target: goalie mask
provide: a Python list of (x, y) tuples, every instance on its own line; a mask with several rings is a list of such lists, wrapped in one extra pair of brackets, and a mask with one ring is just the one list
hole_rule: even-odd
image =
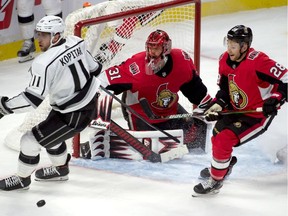
[(146, 50), (146, 65), (145, 63), (146, 70), (146, 74), (150, 75), (154, 74), (158, 72), (164, 67), (166, 63), (168, 58), (167, 55), (170, 54), (171, 50), (171, 40), (166, 32), (162, 30), (157, 30), (153, 32), (148, 36), (145, 46)]
[[(36, 28), (36, 32), (42, 32), (49, 33), (51, 34), (50, 47), (58, 43), (63, 37), (64, 33), (65, 25), (62, 19), (61, 17), (55, 16), (50, 15), (52, 16), (46, 16), (44, 17), (37, 23)], [(52, 42), (56, 34), (60, 34), (60, 36), (57, 42)]]

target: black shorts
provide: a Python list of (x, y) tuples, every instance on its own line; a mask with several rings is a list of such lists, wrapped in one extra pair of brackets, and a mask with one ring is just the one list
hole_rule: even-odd
[(48, 117), (37, 125), (32, 128), (32, 132), (37, 141), (44, 147), (48, 149), (72, 137), (86, 128), (90, 124), (91, 120), (96, 117), (95, 109), (96, 105), (96, 99), (93, 99), (91, 102), (81, 109), (74, 112), (66, 113), (61, 113), (52, 109), (48, 116)]
[(241, 114), (237, 115), (238, 114), (234, 114), (232, 115), (227, 115), (223, 116), (223, 118), (217, 121), (213, 129), (213, 136), (215, 136), (223, 130), (225, 129), (229, 129), (235, 133), (239, 138), (240, 142), (238, 146), (251, 140), (257, 137), (266, 131), (271, 123), (274, 117), (275, 116), (271, 116), (268, 118), (256, 118)]

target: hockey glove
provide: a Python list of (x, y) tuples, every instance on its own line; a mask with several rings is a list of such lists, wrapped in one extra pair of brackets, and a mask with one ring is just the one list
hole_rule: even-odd
[(222, 116), (221, 115), (220, 116), (218, 112), (222, 111), (222, 107), (216, 102), (214, 102), (214, 104), (204, 112), (205, 118), (208, 121), (215, 121), (221, 119)]
[(277, 115), (278, 110), (280, 107), (284, 102), (285, 101), (280, 99), (282, 99), (282, 97), (281, 93), (274, 93), (271, 97), (265, 100), (262, 108), (263, 110), (263, 115), (266, 117), (273, 115)]
[(223, 98), (222, 100), (223, 96), (225, 98), (226, 93), (224, 91), (220, 90), (219, 90), (216, 95), (216, 96), (211, 102), (206, 109), (205, 113), (204, 111), (205, 119), (208, 121), (215, 121), (220, 119), (223, 117), (218, 113), (221, 111), (227, 106), (227, 104)]
[(5, 115), (13, 113), (10, 108), (7, 107), (5, 102), (8, 100), (8, 97), (2, 96), (0, 96), (0, 119)]

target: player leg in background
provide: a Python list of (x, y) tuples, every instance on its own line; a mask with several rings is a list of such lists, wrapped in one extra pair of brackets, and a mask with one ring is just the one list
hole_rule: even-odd
[(21, 189), (28, 189), (31, 182), (31, 175), (36, 168), (40, 160), (40, 155), (41, 147), (45, 148), (53, 166), (46, 167), (36, 170), (35, 174), (36, 180), (42, 181), (55, 180), (67, 180), (68, 178), (69, 170), (68, 163), (71, 157), (67, 152), (67, 147), (64, 141), (74, 136), (86, 128), (87, 126), (95, 116), (95, 100), (92, 100), (90, 103), (80, 110), (64, 114), (52, 110), (46, 119), (34, 127), (33, 127), (31, 131), (26, 132), (21, 139), (17, 174), (0, 180), (0, 189), (7, 191)]
[[(34, 57), (34, 53), (36, 50), (34, 40), (34, 30), (35, 26), (33, 8), (34, 10), (34, 1), (28, 0), (17, 0), (17, 5), (18, 21), (21, 34), (24, 41), (22, 47), (17, 53), (17, 55), (19, 59), (19, 63), (25, 62), (33, 59)], [(46, 15), (54, 15), (62, 17), (61, 0), (42, 0), (42, 3), (45, 10)]]
[(18, 58), (20, 63), (23, 62), (28, 61), (34, 58), (33, 56), (35, 51), (36, 51), (35, 47), (34, 38), (34, 16), (33, 11), (34, 5), (34, 1), (28, 0), (17, 0), (17, 4), (18, 22), (22, 37), (24, 40), (22, 47), (17, 53)]
[(144, 26), (150, 22), (162, 13), (162, 11), (158, 12), (154, 12), (137, 16), (130, 17), (126, 18), (124, 18), (122, 24), (119, 25), (115, 30), (115, 34), (113, 38), (107, 43), (102, 44), (99, 49), (101, 50), (95, 56), (98, 61), (103, 64), (104, 63), (113, 59), (114, 57), (122, 48), (131, 37), (136, 27), (138, 20), (142, 26)]

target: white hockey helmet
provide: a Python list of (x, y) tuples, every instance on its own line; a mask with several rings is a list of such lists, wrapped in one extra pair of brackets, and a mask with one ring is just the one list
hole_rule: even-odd
[(37, 23), (36, 27), (36, 31), (39, 32), (44, 32), (51, 33), (52, 37), (53, 36), (58, 33), (61, 35), (62, 38), (64, 32), (65, 26), (64, 22), (63, 21), (61, 17), (49, 15), (44, 17)]

